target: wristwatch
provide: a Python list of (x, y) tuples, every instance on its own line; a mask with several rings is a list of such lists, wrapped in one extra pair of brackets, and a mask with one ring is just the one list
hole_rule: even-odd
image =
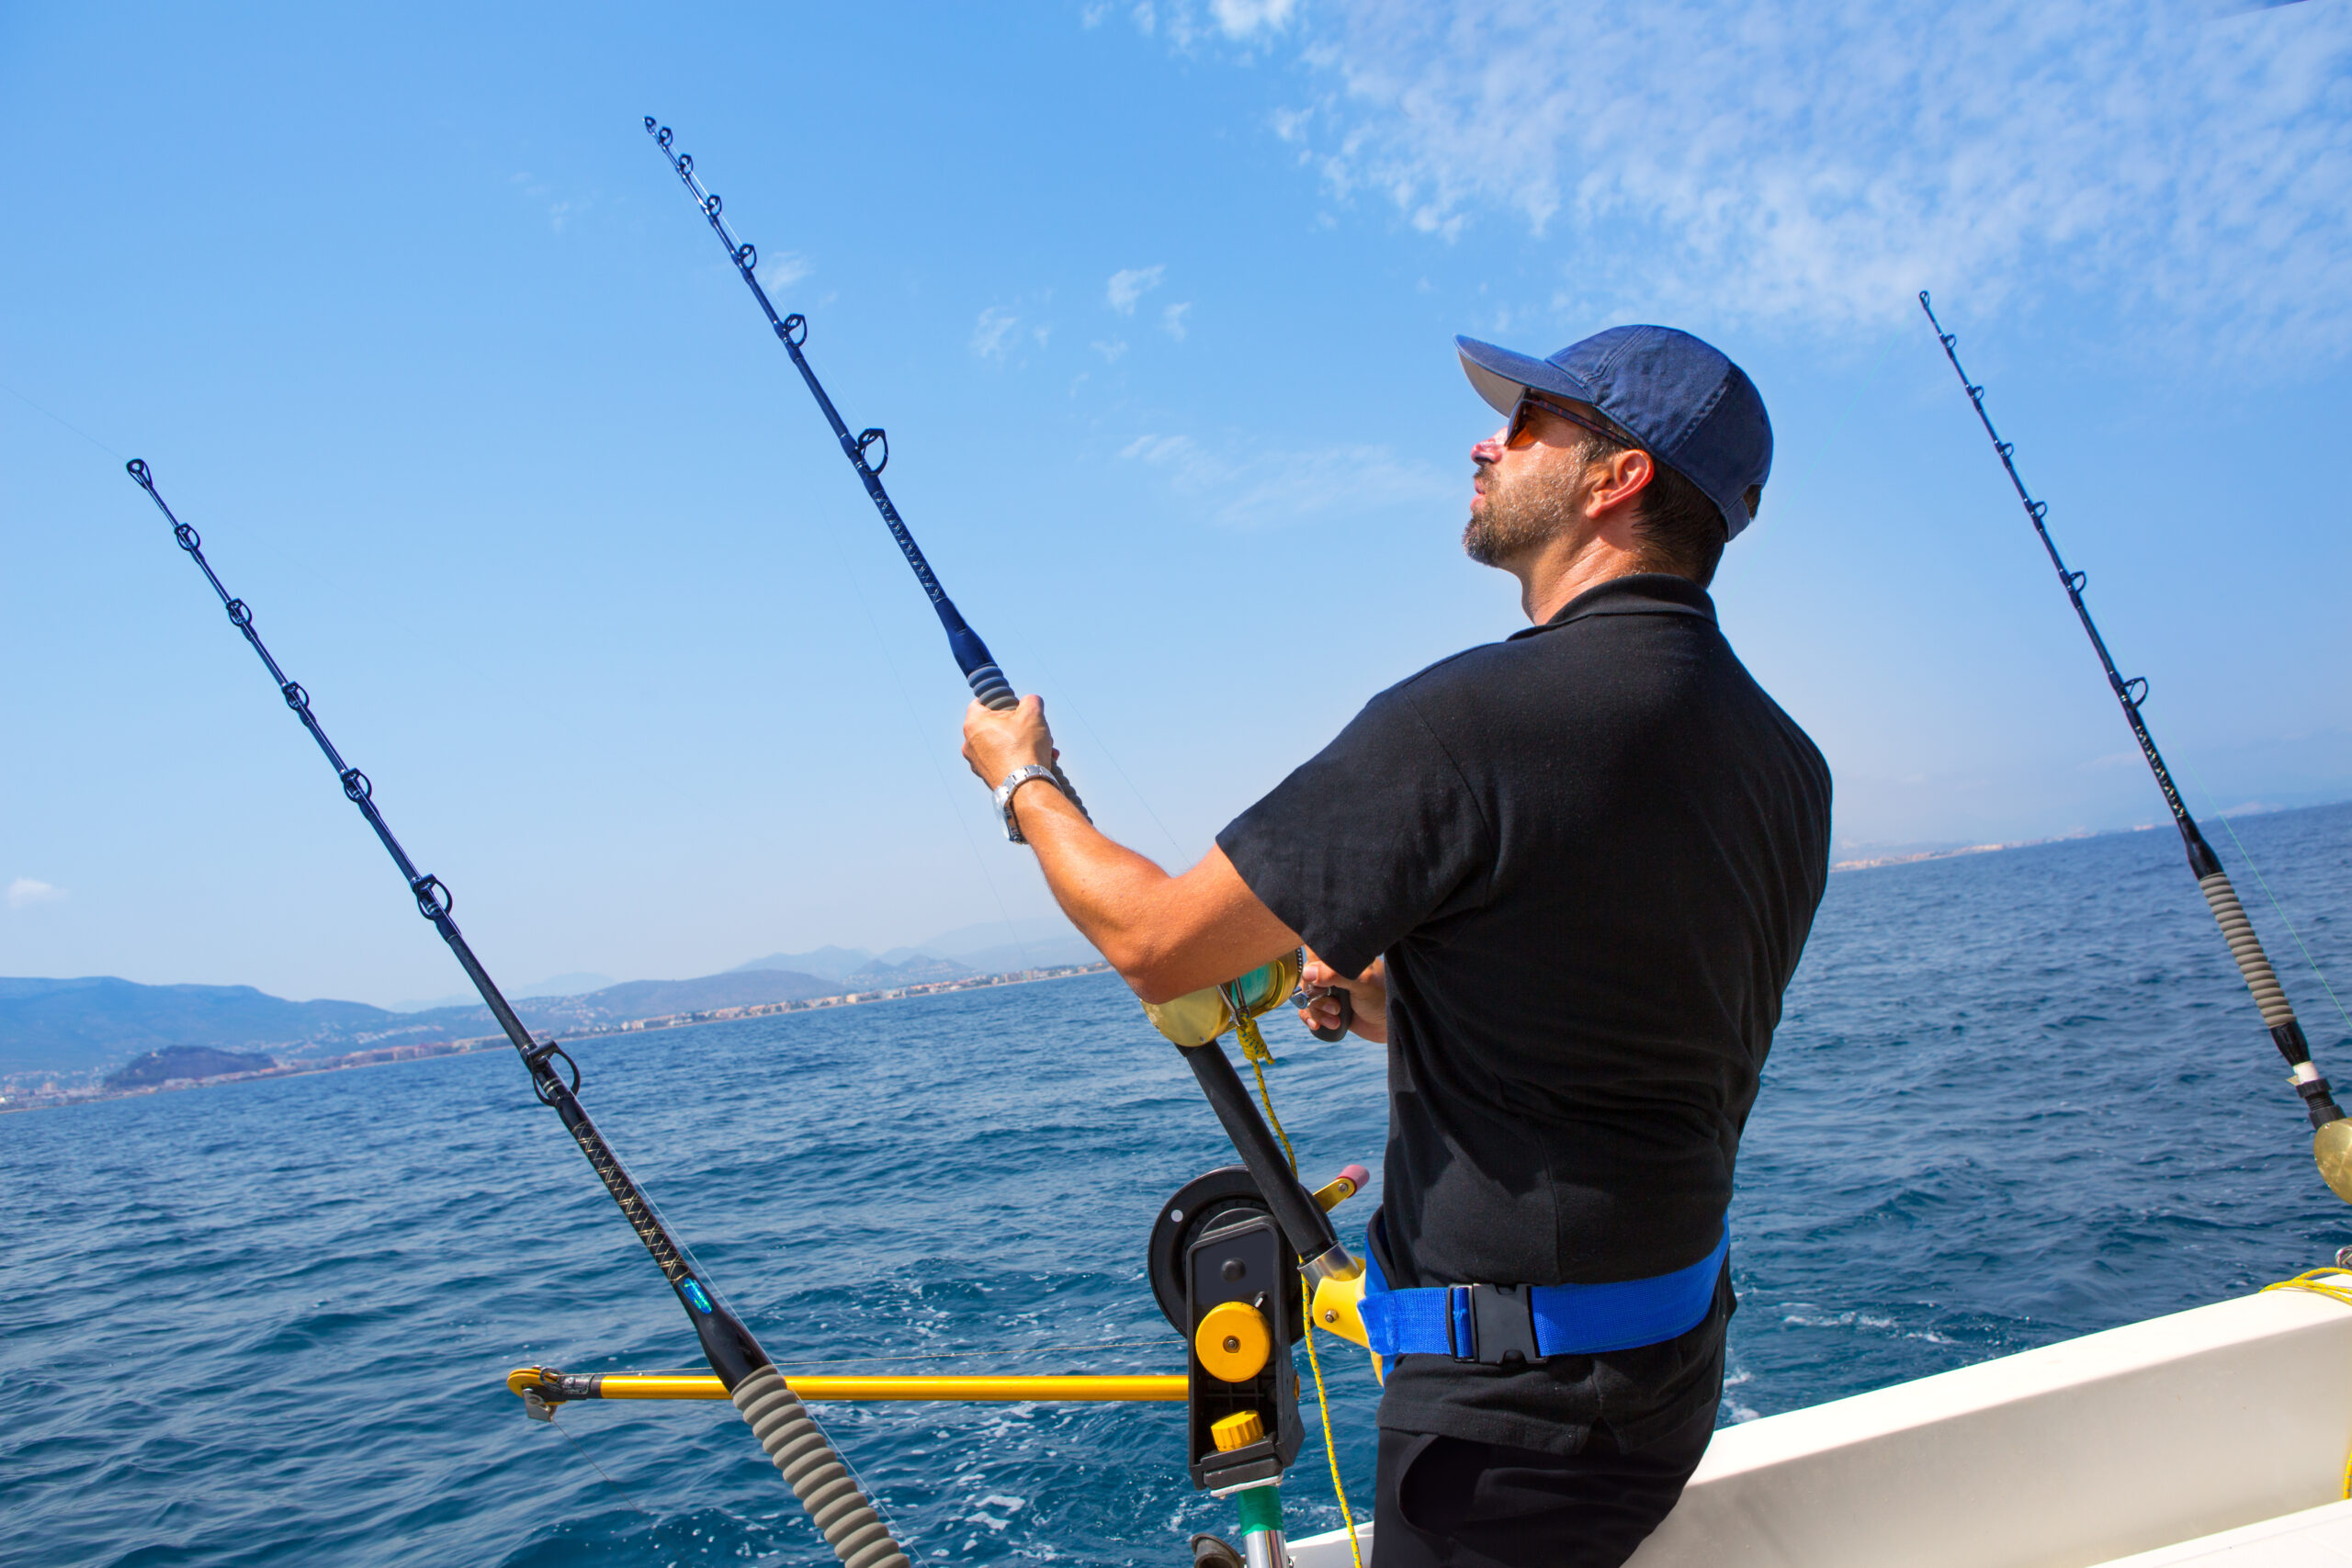
[(1064, 787), (1055, 769), (1047, 765), (1031, 763), (1012, 769), (993, 793), (993, 800), (1001, 813), (1008, 840), (1016, 844), (1024, 843), (1013, 808), (1013, 797), (1018, 789), (1033, 780), (1044, 779), (1058, 788)]

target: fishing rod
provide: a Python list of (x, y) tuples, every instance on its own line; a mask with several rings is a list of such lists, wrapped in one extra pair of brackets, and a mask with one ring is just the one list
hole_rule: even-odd
[(2123, 679), (2082, 597), (2086, 573), (2067, 568), (2046, 525), (2047, 503), (2031, 497), (2013, 461), (2014, 445), (2001, 440), (1984, 406), (1984, 387), (1970, 380), (1956, 355), (1956, 334), (1944, 330), (1932, 309), (1928, 290), (1917, 297), (1998, 457), (2098, 656), (2109, 684), (2181, 835), (2192, 872), (2276, 1045), (2291, 1068), (2290, 1082), (2303, 1100), (2314, 1133), (2313, 1154), (2324, 1180), (2341, 1198), (2352, 1202), (2352, 1123), (2333, 1099), (2331, 1086), (2312, 1060), (2304, 1032), (2223, 867), (2186, 807), (2141, 713), (2150, 688), (2145, 677)]
[[(1017, 698), (992, 655), (947, 595), (886, 491), (879, 475), (889, 458), (886, 431), (870, 427), (853, 435), (801, 350), (809, 330), (804, 315), (779, 314), (756, 276), (757, 248), (738, 237), (724, 219), (722, 197), (705, 187), (695, 174), (692, 156), (673, 150), (673, 131), (649, 115), (642, 123), (704, 214), (820, 407), (841, 446), (940, 619), (952, 651), (976, 699), (993, 710), (1017, 706)], [(1316, 1038), (1331, 1043), (1345, 1036), (1352, 1014), (1351, 998), (1346, 990), (1332, 990), (1341, 1008), (1341, 1022), (1330, 1029), (1309, 1026)], [(1056, 782), (1083, 816), (1087, 810), (1057, 760), (1049, 763)], [(1008, 810), (1004, 828), (1011, 841), (1023, 842), (1016, 821)], [(869, 460), (869, 452), (878, 448), (880, 458)]]
[(131, 459), (125, 468), (172, 525), (174, 537), (204, 575), (240, 633), (264, 663), (284, 699), (334, 770), (346, 798), (356, 806), (398, 867), (421, 914), (435, 926), (529, 1071), (536, 1097), (556, 1112), (672, 1287), (691, 1323), (710, 1368), (846, 1568), (910, 1568), (909, 1558), (747, 1326), (729, 1310), (594, 1125), (578, 1099), (581, 1069), (553, 1039), (536, 1042), (471, 949), (452, 918), (453, 896), (437, 876), (419, 871), (374, 802), (368, 776), (345, 760), (322, 728), (304, 688), (286, 675), (255, 630), (251, 608), (227, 590), (203, 553), (199, 534), (171, 512), (143, 459)]
[[(975, 698), (992, 710), (1016, 707), (1018, 699), (983, 639), (967, 622), (940, 582), (879, 479), (889, 455), (886, 430), (871, 426), (853, 435), (802, 351), (808, 327), (802, 314), (779, 315), (756, 276), (756, 247), (738, 239), (721, 215), (724, 202), (697, 180), (691, 156), (673, 150), (673, 131), (647, 116), (644, 124), (701, 209), (797, 367), (941, 622), (953, 654)], [(1057, 781), (1082, 814), (1085, 808), (1057, 764), (1052, 767)], [(1020, 843), (1018, 829), (1007, 817), (1008, 837)]]

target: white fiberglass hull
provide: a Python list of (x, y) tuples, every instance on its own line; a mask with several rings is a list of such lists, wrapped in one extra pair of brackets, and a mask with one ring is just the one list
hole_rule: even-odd
[[(2352, 1308), (2307, 1292), (2278, 1291), (2217, 1303), (1719, 1431), (1680, 1502), (1628, 1568), (2090, 1568), (2128, 1559), (2133, 1564), (2352, 1564), (2352, 1505), (2340, 1507), (2352, 1435)], [(1295, 1568), (1348, 1568), (1348, 1540), (1337, 1532), (1291, 1542)], [(1371, 1533), (1359, 1529), (1372, 1568)]]

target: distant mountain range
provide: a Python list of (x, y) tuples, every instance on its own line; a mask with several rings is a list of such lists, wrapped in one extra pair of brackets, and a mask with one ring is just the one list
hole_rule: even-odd
[[(0, 978), (0, 1074), (82, 1073), (118, 1066), (134, 1056), (178, 1046), (267, 1053), (290, 1062), (370, 1047), (489, 1035), (497, 1029), (484, 1006), (458, 1002), (420, 1010), (398, 1010), (343, 1000), (289, 1001), (242, 986), (149, 986), (104, 976), (65, 979)], [(509, 995), (518, 1015), (533, 1031), (562, 1032), (648, 1017), (788, 1001), (1096, 959), (1096, 953), (1064, 922), (1035, 921), (1010, 931), (1002, 924), (953, 931), (919, 948), (899, 948), (883, 953), (831, 946), (802, 954), (773, 954), (719, 974), (687, 979), (632, 981), (572, 995)], [(602, 980), (599, 976), (571, 976), (551, 981)]]
[[(864, 949), (830, 945), (802, 953), (774, 953), (735, 966), (729, 973), (772, 970), (797, 971), (850, 984), (905, 984), (919, 980), (951, 978), (965, 973), (995, 974), (1033, 967), (1096, 962), (1100, 955), (1068, 922), (1057, 918), (973, 925), (941, 934), (916, 946), (895, 948), (877, 954)], [(916, 973), (919, 966), (933, 966), (937, 972)]]
[[(286, 1001), (248, 987), (145, 986), (112, 977), (71, 979), (0, 978), (0, 1073), (82, 1072), (111, 1066), (140, 1053), (175, 1045), (267, 1052), (290, 1061), (374, 1046), (482, 1036), (497, 1032), (488, 1009), (479, 1004), (402, 1013), (353, 1001)], [(582, 996), (516, 1000), (515, 1012), (534, 1031), (559, 1032), (647, 1017), (840, 994), (842, 984), (803, 973), (764, 970), (683, 980), (629, 982)]]
[[(547, 997), (568, 997), (589, 993), (614, 984), (612, 976), (590, 971), (556, 976), (542, 981), (503, 990), (509, 1001)], [(473, 992), (454, 992), (434, 999), (397, 1002), (390, 1005), (391, 1012), (413, 1013), (470, 1005), (475, 999)]]
[[(487, 1008), (457, 997), (427, 1009), (383, 1009), (359, 1001), (288, 1001), (245, 985), (141, 985), (105, 975), (76, 980), (0, 980), (0, 1076), (31, 1072), (91, 1072), (176, 1045), (270, 1054), (291, 1063), (367, 1048), (497, 1034)], [(1064, 964), (1092, 964), (1097, 953), (1064, 921), (1053, 919), (951, 930), (921, 946), (866, 953), (864, 947), (820, 947), (815, 952), (778, 952), (695, 980), (628, 980), (610, 986), (602, 976), (564, 976), (507, 994), (525, 1025), (555, 1034), (644, 1018), (823, 997)], [(563, 983), (603, 983), (572, 995), (547, 995)]]
[(0, 1072), (45, 1070), (81, 1071), (112, 1065), (141, 1053), (177, 1044), (200, 1044), (230, 1049), (262, 1049), (306, 1043), (347, 1050), (396, 1017), (367, 1004), (331, 1000), (295, 1002), (269, 996), (253, 987), (187, 985), (145, 986), (109, 976), (70, 979), (0, 978)]

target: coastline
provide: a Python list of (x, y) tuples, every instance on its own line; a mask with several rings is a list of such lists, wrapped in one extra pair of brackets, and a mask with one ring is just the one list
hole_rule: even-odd
[[(261, 1069), (120, 1089), (81, 1088), (0, 1096), (0, 1115), (245, 1082), (387, 1066), (473, 1053), (512, 1045), (503, 1032), (489, 1035), (367, 1049)], [(1090, 964), (1045, 966), (779, 1002), (749, 1004), (616, 1021), (563, 1032), (561, 1038), (571, 1041), (670, 1030), (705, 1023), (877, 1003), (950, 992), (1035, 983), (1109, 972), (1109, 964), (1099, 960)], [(542, 1043), (555, 1035), (534, 1033)]]

